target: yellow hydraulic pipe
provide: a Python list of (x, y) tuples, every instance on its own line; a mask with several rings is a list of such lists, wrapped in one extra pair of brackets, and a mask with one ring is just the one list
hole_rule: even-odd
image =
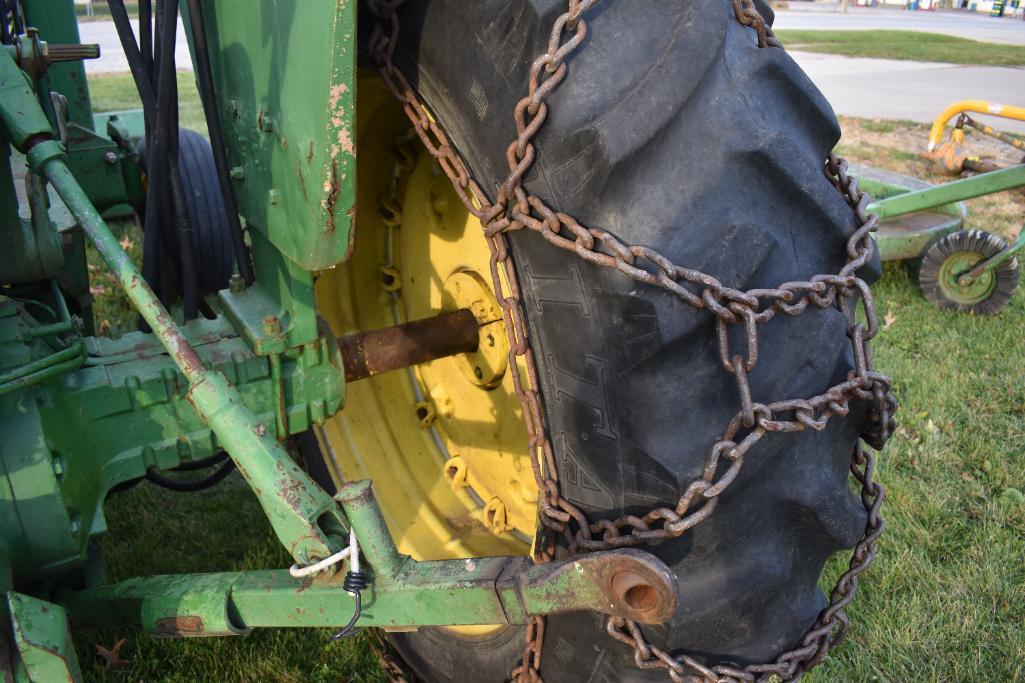
[(961, 100), (953, 103), (947, 107), (935, 118), (930, 132), (928, 150), (931, 152), (941, 140), (946, 123), (955, 116), (963, 112), (973, 112), (1017, 120), (1025, 122), (1025, 107), (988, 102), (984, 100)]

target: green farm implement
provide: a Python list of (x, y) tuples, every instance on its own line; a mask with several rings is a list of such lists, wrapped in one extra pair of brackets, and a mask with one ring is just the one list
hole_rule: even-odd
[[(962, 101), (953, 104), (938, 116), (930, 133), (929, 156), (945, 172), (958, 175), (966, 171), (977, 172), (972, 176), (934, 186), (903, 176), (867, 168), (852, 168), (864, 188), (877, 199), (865, 209), (880, 216), (880, 230), (875, 237), (883, 260), (906, 260), (921, 259), (918, 270), (920, 286), (926, 298), (939, 307), (984, 314), (998, 311), (1009, 302), (1018, 284), (1019, 268), (1015, 255), (1025, 246), (1025, 228), (1021, 231), (1013, 244), (1009, 245), (1000, 237), (984, 231), (963, 229), (967, 213), (961, 201), (1002, 191), (1025, 187), (1025, 156), (1019, 164), (1005, 168), (996, 168), (976, 157), (969, 156), (962, 147), (966, 125), (1024, 151), (1025, 143), (975, 122), (966, 112), (973, 111), (1025, 121), (1025, 109), (976, 101)], [(959, 117), (948, 139), (942, 139), (945, 124), (955, 116)]]
[[(111, 29), (121, 42), (143, 109), (93, 114), (83, 60), (101, 59), (98, 46), (80, 45), (73, 0), (0, 0), (0, 672), (6, 681), (82, 680), (74, 642), (91, 628), (133, 626), (157, 637), (243, 636), (258, 628), (330, 628), (334, 639), (369, 632), (394, 680), (650, 680), (648, 669), (678, 681), (794, 680), (823, 659), (848, 629), (844, 609), (875, 554), (883, 489), (873, 480), (873, 459), (894, 428), (890, 379), (871, 367), (877, 323), (867, 282), (878, 275), (873, 217), (864, 211), (868, 199), (831, 151), (840, 133), (819, 96), (785, 55), (755, 2), (652, 3), (644, 13), (627, 2), (110, 0)], [(108, 581), (95, 539), (107, 530), (104, 502), (134, 486), (159, 486), (192, 497), (230, 477), (245, 483), (265, 514), (291, 565), (201, 574), (169, 574)], [(100, 257), (138, 314), (137, 331), (105, 336), (93, 318), (87, 254)], [(1023, 166), (943, 188), (942, 202), (911, 192), (881, 200), (868, 209), (891, 216), (1020, 183)], [(206, 123), (205, 135), (179, 129), (175, 26), (185, 28)], [(1010, 257), (963, 261), (952, 270), (977, 288)], [(829, 557), (852, 550), (848, 568), (827, 596), (817, 582)], [(111, 221), (142, 231), (138, 263), (123, 248)]]

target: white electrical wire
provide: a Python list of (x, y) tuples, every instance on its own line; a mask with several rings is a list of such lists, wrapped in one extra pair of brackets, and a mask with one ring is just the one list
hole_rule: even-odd
[(350, 571), (354, 573), (360, 573), (359, 545), (353, 528), (350, 528), (349, 535), (350, 567)]
[(359, 572), (359, 549), (354, 530), (350, 529), (349, 534), (349, 546), (311, 565), (301, 566), (294, 564), (289, 568), (290, 575), (297, 578), (301, 578), (315, 574), (347, 558), (351, 558), (351, 570)]

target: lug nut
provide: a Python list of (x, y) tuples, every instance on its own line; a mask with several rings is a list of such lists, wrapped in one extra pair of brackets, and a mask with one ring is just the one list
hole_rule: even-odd
[(449, 482), (450, 487), (454, 490), (468, 486), (467, 477), (467, 467), (465, 462), (461, 456), (453, 456), (447, 461), (444, 469), (444, 473)]
[(508, 523), (508, 516), (507, 509), (503, 501), (497, 497), (493, 497), (484, 508), (483, 513), (483, 521), (486, 527), (493, 533), (498, 535), (512, 528)]

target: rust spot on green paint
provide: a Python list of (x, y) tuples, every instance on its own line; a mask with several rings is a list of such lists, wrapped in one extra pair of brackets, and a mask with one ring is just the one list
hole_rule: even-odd
[(178, 616), (161, 618), (156, 621), (154, 635), (158, 637), (177, 637), (203, 635), (205, 631), (204, 623), (201, 617), (197, 615), (190, 615), (186, 616)]
[(303, 194), (305, 200), (309, 201), (305, 180), (301, 168), (300, 162), (298, 160), (296, 163), (296, 167), (299, 180), (300, 188)]
[(332, 162), (331, 178), (327, 188), (328, 193), (324, 200), (323, 205), (326, 215), (326, 228), (327, 232), (333, 232), (335, 228), (334, 207), (340, 192), (340, 186), (338, 176), (338, 163), (336, 158)]

